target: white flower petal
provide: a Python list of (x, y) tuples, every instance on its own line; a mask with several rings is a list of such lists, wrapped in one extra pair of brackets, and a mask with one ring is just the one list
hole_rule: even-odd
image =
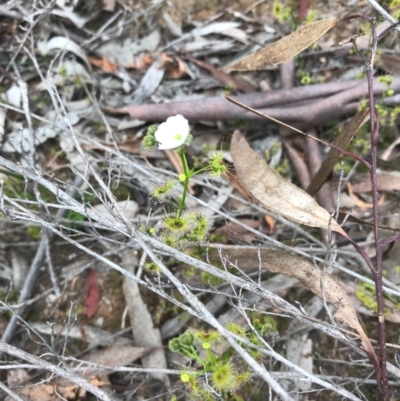
[(159, 126), (155, 134), (155, 138), (159, 143), (159, 149), (173, 149), (178, 147), (184, 144), (189, 134), (189, 125), (188, 121), (183, 116), (178, 114), (179, 115), (168, 117), (166, 121)]

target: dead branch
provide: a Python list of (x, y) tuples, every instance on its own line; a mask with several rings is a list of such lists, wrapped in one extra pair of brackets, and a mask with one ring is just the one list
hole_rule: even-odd
[[(368, 94), (367, 82), (363, 80), (338, 83), (321, 84), (275, 91), (236, 96), (235, 99), (274, 118), (288, 122), (301, 122), (310, 126), (337, 119), (351, 112), (346, 106), (359, 100)], [(127, 106), (116, 111), (120, 113), (129, 113), (132, 118), (154, 122), (163, 121), (171, 115), (181, 114), (192, 121), (206, 120), (210, 121), (227, 120), (260, 120), (261, 118), (249, 112), (233, 107), (222, 97), (214, 97), (205, 99), (163, 104), (147, 104), (135, 106)], [(374, 79), (374, 95), (378, 96), (388, 89), (388, 85)], [(396, 92), (400, 91), (400, 78), (395, 78), (390, 88)], [(297, 102), (304, 102), (306, 99), (312, 102), (305, 105)]]
[(74, 383), (95, 395), (101, 400), (106, 401), (116, 401), (119, 399), (112, 396), (108, 395), (105, 391), (94, 385), (85, 379), (77, 375), (51, 363), (46, 361), (43, 359), (32, 355), (22, 350), (7, 344), (0, 342), (0, 352), (8, 354), (20, 359), (27, 361), (34, 365), (50, 372), (56, 375), (64, 378)]

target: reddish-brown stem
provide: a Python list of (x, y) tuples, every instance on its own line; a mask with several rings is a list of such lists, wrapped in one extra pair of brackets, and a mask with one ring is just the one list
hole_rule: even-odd
[(378, 43), (390, 32), (397, 26), (400, 24), (400, 19), (399, 19), (388, 27), (378, 35), (377, 39), (377, 43)]
[(308, 1), (309, 0), (300, 0), (299, 5), (299, 18), (301, 19), (305, 19), (307, 16), (309, 6)]
[[(358, 253), (362, 256), (368, 265), (368, 266), (371, 270), (373, 276), (374, 274), (374, 269), (373, 264), (370, 258), (364, 250), (347, 234), (345, 235), (344, 235), (354, 247)], [(380, 379), (378, 379), (382, 377), (381, 361), (378, 358), (373, 349), (371, 349), (371, 350), (368, 354), (374, 367), (374, 368), (377, 378), (378, 383), (380, 383)]]
[(375, 284), (378, 318), (378, 325), (380, 364), (380, 369), (376, 372), (378, 382), (384, 401), (390, 401), (390, 394), (388, 382), (387, 369), (386, 332), (384, 313), (382, 270), (383, 247), (380, 241), (378, 207), (377, 163), (377, 151), (379, 136), (379, 116), (375, 108), (373, 89), (373, 71), (374, 61), (377, 49), (378, 39), (376, 32), (376, 20), (371, 18), (372, 34), (371, 55), (368, 61), (357, 45), (354, 39), (353, 43), (357, 51), (364, 61), (366, 67), (368, 86), (369, 107), (370, 113), (371, 139), (371, 160), (370, 175), (372, 190), (372, 200), (373, 206), (372, 210), (373, 216), (373, 225), (376, 253), (376, 267), (371, 269)]
[[(354, 247), (359, 254), (363, 257), (371, 271), (373, 276), (375, 271), (373, 264), (370, 257), (368, 255), (347, 233), (345, 236), (350, 242)], [(373, 349), (372, 348), (371, 352), (368, 352), (369, 356), (374, 367), (374, 368), (377, 378), (378, 383), (381, 383), (380, 378), (382, 377), (382, 373), (381, 362), (378, 358)]]
[(376, 21), (372, 21), (372, 47), (371, 51), (370, 62), (367, 68), (367, 75), (369, 91), (370, 122), (371, 124), (371, 167), (370, 172), (372, 188), (374, 233), (376, 252), (376, 271), (374, 276), (378, 314), (380, 361), (381, 372), (380, 385), (384, 401), (389, 401), (390, 395), (388, 383), (387, 368), (386, 335), (384, 312), (382, 272), (382, 260), (383, 254), (380, 240), (378, 206), (377, 159), (377, 151), (379, 136), (379, 120), (375, 112), (373, 88), (373, 69), (374, 59), (377, 48)]
[(394, 235), (388, 238), (384, 241), (383, 240), (381, 244), (383, 249), (388, 245), (391, 243), (396, 241), (400, 239), (400, 233), (395, 235)]

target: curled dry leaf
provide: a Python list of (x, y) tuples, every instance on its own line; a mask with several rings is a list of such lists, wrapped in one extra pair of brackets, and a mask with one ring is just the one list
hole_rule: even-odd
[(86, 342), (86, 334), (83, 327), (86, 322), (96, 314), (101, 297), (100, 293), (100, 289), (97, 277), (97, 273), (93, 269), (89, 269), (85, 287), (85, 295), (84, 304), (85, 308), (83, 314), (85, 317), (81, 322), (79, 327), (83, 338), (84, 338)]
[(173, 79), (179, 79), (187, 75), (187, 68), (185, 64), (182, 60), (181, 58), (174, 56), (169, 56), (165, 53), (161, 53), (160, 58), (164, 67), (168, 74), (168, 78)]
[(239, 131), (235, 131), (231, 143), (231, 153), (236, 172), (240, 183), (253, 198), (268, 210), (300, 224), (327, 229), (329, 225), (333, 231), (346, 235), (342, 228), (331, 216), (328, 211), (323, 208), (309, 195), (303, 190), (294, 185), (283, 178), (264, 161), (257, 153), (252, 150), (243, 136)]
[(317, 296), (323, 298), (337, 309), (335, 317), (341, 321), (347, 324), (359, 334), (364, 348), (370, 355), (374, 355), (374, 351), (371, 343), (364, 331), (360, 323), (355, 309), (347, 293), (340, 283), (329, 273), (319, 271), (311, 261), (297, 255), (291, 255), (287, 251), (267, 249), (245, 249), (241, 248), (224, 250), (222, 256), (234, 261), (241, 268), (250, 268), (259, 269), (260, 266), (265, 269), (273, 273), (280, 273), (297, 279), (308, 287)]
[[(353, 199), (356, 207), (361, 208), (373, 208), (373, 203), (369, 202), (365, 202), (356, 195), (354, 193), (351, 183), (347, 182), (347, 184), (346, 184), (349, 196)], [(380, 206), (382, 205), (385, 200), (385, 196), (386, 195), (382, 194), (379, 199), (378, 204)]]
[(85, 298), (84, 303), (85, 309), (83, 313), (85, 315), (89, 318), (93, 317), (97, 311), (99, 303), (101, 298), (99, 285), (96, 272), (90, 268), (87, 278), (85, 293)]
[(100, 59), (93, 57), (88, 57), (89, 61), (95, 66), (103, 70), (104, 72), (109, 73), (113, 73), (117, 71), (118, 67), (115, 63), (111, 63), (109, 59), (105, 56), (102, 57), (104, 58)]
[(324, 297), (326, 301), (336, 307), (337, 311), (335, 317), (355, 329), (360, 336), (362, 344), (370, 356), (374, 355), (374, 351), (371, 343), (360, 323), (356, 312), (346, 292), (338, 281), (330, 274), (318, 271), (313, 263), (297, 256), (288, 254), (289, 253), (277, 250), (273, 252), (272, 258), (268, 258), (268, 264), (267, 269), (274, 273), (281, 273), (296, 278), (304, 284), (316, 295), (321, 298)]
[(248, 56), (227, 68), (228, 70), (241, 71), (245, 71), (262, 70), (272, 66), (274, 66), (286, 61), (295, 56), (310, 46), (314, 42), (332, 28), (338, 24), (341, 20), (334, 18), (327, 18), (307, 25), (297, 30), (291, 34), (272, 44)]
[(318, 271), (312, 262), (295, 255), (291, 255), (284, 251), (278, 250), (268, 251), (268, 261), (265, 268), (272, 273), (281, 273), (291, 277), (295, 277), (304, 284), (316, 295), (321, 298), (324, 297), (328, 303), (334, 305), (337, 309), (335, 317), (346, 323), (351, 327), (357, 330), (358, 332), (363, 331), (358, 320), (357, 314), (341, 284), (331, 275), (327, 273)]

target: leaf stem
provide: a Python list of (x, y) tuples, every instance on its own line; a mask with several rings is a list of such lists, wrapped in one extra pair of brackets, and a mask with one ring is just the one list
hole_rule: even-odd
[(184, 172), (184, 176), (183, 187), (184, 185), (182, 196), (179, 203), (179, 208), (177, 213), (177, 217), (180, 217), (182, 213), (185, 204), (188, 188), (189, 180), (191, 176), (188, 165), (185, 153), (183, 149), (180, 149), (178, 152), (182, 162)]

